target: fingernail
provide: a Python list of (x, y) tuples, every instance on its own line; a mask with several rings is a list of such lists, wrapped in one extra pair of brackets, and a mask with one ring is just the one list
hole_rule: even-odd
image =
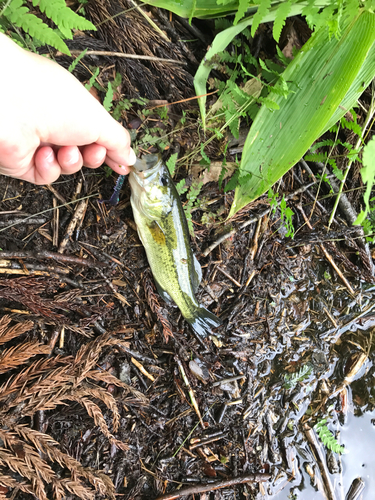
[(51, 162), (53, 162), (54, 158), (54, 151), (51, 149), (45, 157), (46, 161)]
[(77, 149), (75, 150), (73, 150), (70, 154), (70, 156), (66, 163), (69, 165), (71, 165), (77, 163), (79, 159), (79, 154)]
[(133, 149), (131, 148), (130, 147), (129, 158), (128, 156), (129, 165), (134, 165), (136, 161), (136, 155)]

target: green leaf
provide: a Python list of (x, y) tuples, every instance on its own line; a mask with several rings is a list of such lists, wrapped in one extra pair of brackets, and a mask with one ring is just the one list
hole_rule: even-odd
[(367, 215), (370, 210), (370, 197), (375, 178), (375, 135), (367, 144), (363, 149), (363, 153), (362, 157), (363, 167), (360, 172), (363, 182), (366, 183), (366, 190), (363, 197), (365, 204), (365, 211), (362, 210), (354, 224), (356, 225), (361, 224)]
[(176, 167), (176, 163), (178, 155), (178, 153), (173, 153), (170, 158), (166, 161), (166, 165), (170, 173), (171, 177), (173, 177), (175, 172)]
[(254, 37), (256, 31), (261, 23), (269, 12), (271, 5), (271, 0), (260, 0), (260, 4), (257, 11), (253, 17), (253, 21), (251, 31), (251, 36)]
[(188, 190), (188, 186), (186, 186), (186, 181), (187, 180), (183, 179), (177, 183), (176, 186), (175, 185), (177, 191), (180, 196), (186, 192)]
[(280, 5), (278, 9), (277, 10), (273, 28), (273, 36), (277, 43), (278, 41), (279, 43), (279, 37), (280, 39), (281, 32), (285, 24), (285, 21), (289, 14), (291, 9), (292, 4), (291, 0), (288, 0), (288, 1), (280, 3)]
[(71, 64), (68, 69), (68, 71), (72, 73), (81, 59), (84, 57), (88, 49), (87, 47), (86, 49), (81, 52)]
[(322, 442), (328, 449), (333, 451), (336, 453), (345, 453), (345, 448), (339, 444), (334, 436), (331, 432), (326, 425), (327, 419), (323, 419), (317, 423), (314, 427), (318, 435)]
[(216, 18), (214, 17), (230, 14), (236, 12), (238, 7), (238, 0), (230, 0), (222, 2), (216, 0), (151, 0), (146, 2), (147, 4), (168, 10), (184, 18), (191, 19), (191, 17), (206, 18)]
[(108, 82), (108, 86), (106, 94), (103, 102), (103, 106), (108, 112), (110, 111), (112, 107), (113, 95), (114, 95), (112, 86), (111, 82)]
[(48, 26), (40, 19), (29, 11), (28, 7), (23, 5), (24, 1), (22, 0), (12, 0), (5, 10), (3, 14), (10, 22), (23, 30), (31, 36), (36, 38), (44, 44), (49, 44), (65, 54), (70, 55), (70, 52), (67, 46), (56, 32)]
[[(364, 74), (363, 65), (370, 66), (375, 75), (375, 58), (367, 58), (375, 41), (375, 14), (361, 11), (352, 22), (347, 21), (341, 39), (329, 38), (329, 29), (325, 28), (315, 33), (305, 45), (283, 73), (283, 78), (294, 92), (289, 94), (286, 99), (271, 92), (270, 96), (280, 107), (280, 111), (272, 112), (263, 104), (252, 125), (245, 143), (240, 166), (241, 176), (249, 173), (253, 174), (247, 183), (237, 187), (229, 216), (233, 216), (240, 209), (264, 193), (302, 157), (314, 141), (321, 136), (323, 131), (332, 126), (331, 120), (334, 115), (337, 121), (347, 111), (339, 106), (347, 100), (346, 95), (358, 81), (357, 77), (359, 73)], [(366, 72), (371, 73), (370, 68), (366, 68)], [(352, 95), (357, 95), (357, 89)]]
[(89, 81), (85, 86), (86, 89), (88, 90), (92, 89), (91, 88), (94, 84), (96, 79), (99, 74), (100, 70), (99, 68), (96, 68), (94, 73), (91, 77)]
[(247, 9), (249, 6), (249, 0), (239, 0), (238, 10), (237, 10), (235, 18), (233, 24), (235, 25), (243, 18), (246, 13)]

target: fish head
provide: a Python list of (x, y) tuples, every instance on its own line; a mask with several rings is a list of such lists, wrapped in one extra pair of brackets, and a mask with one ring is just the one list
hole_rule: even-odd
[(150, 219), (157, 219), (166, 215), (171, 211), (174, 201), (174, 185), (168, 170), (160, 156), (154, 155), (150, 155), (146, 161), (140, 160), (132, 167), (129, 176), (129, 180), (132, 192), (132, 203), (136, 204), (138, 210)]

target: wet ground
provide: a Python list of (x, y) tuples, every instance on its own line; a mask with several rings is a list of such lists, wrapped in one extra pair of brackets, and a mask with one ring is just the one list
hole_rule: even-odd
[[(363, 498), (371, 498), (373, 385), (374, 289), (356, 231), (349, 231), (338, 218), (335, 232), (325, 233), (320, 211), (312, 212), (308, 197), (302, 199), (302, 208), (316, 227), (313, 233), (306, 227), (298, 227), (294, 240), (287, 239), (278, 215), (266, 215), (221, 243), (204, 258), (204, 250), (218, 238), (223, 224), (205, 228), (198, 223), (203, 212), (195, 211), (196, 238), (191, 242), (204, 271), (198, 298), (223, 320), (223, 325), (202, 348), (177, 310), (166, 305), (156, 293), (142, 246), (136, 233), (129, 204), (129, 188), (125, 186), (118, 206), (111, 208), (98, 202), (99, 197), (107, 199), (115, 179), (85, 170), (80, 198), (91, 194), (79, 231), (75, 230), (59, 258), (51, 240), (62, 243), (72, 217), (66, 206), (59, 208), (59, 231), (53, 227), (53, 211), (38, 215), (40, 209), (52, 209), (55, 192), (4, 178), (1, 190), (3, 216), (0, 236), (3, 253), (0, 308), (12, 320), (10, 325), (31, 320), (34, 326), (4, 344), (4, 350), (37, 342), (46, 350), (35, 359), (21, 352), (15, 368), (6, 365), (0, 390), (2, 428), (17, 431), (21, 425), (54, 438), (61, 452), (72, 456), (94, 475), (103, 470), (122, 498), (151, 499), (186, 486), (207, 485), (255, 473), (262, 482), (218, 489), (212, 498), (290, 498), (344, 498), (353, 479), (359, 475), (365, 483)], [(324, 418), (335, 443), (345, 446), (345, 454), (331, 452), (321, 442), (313, 426)], [(57, 182), (53, 187), (67, 202), (72, 201), (82, 175)], [(232, 229), (268, 208), (267, 199), (243, 211), (232, 225)], [(45, 455), (41, 456), (60, 478), (72, 478), (72, 468)], [(220, 211), (227, 200), (209, 183), (205, 192), (217, 201), (209, 210)], [(351, 287), (353, 295), (324, 255), (322, 245)], [(20, 385), (17, 378), (25, 367), (34, 375)], [(323, 466), (307, 436), (313, 436), (321, 451)], [(96, 482), (76, 473), (86, 491)], [(298, 224), (299, 203), (291, 203)], [(25, 446), (28, 436), (20, 436), (18, 446)], [(324, 469), (328, 471), (332, 490), (324, 479)], [(2, 434), (3, 446), (15, 451)], [(44, 480), (46, 495), (50, 498), (50, 486)], [(56, 368), (64, 374), (56, 381)], [(25, 495), (18, 490), (17, 499)], [(38, 364), (44, 359), (44, 370)]]

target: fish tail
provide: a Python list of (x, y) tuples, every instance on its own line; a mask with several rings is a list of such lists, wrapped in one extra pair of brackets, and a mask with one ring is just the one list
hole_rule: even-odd
[(193, 329), (196, 334), (201, 338), (205, 338), (209, 335), (213, 333), (211, 329), (219, 327), (222, 323), (220, 319), (204, 307), (200, 306), (196, 310), (193, 318), (186, 318), (188, 322)]

